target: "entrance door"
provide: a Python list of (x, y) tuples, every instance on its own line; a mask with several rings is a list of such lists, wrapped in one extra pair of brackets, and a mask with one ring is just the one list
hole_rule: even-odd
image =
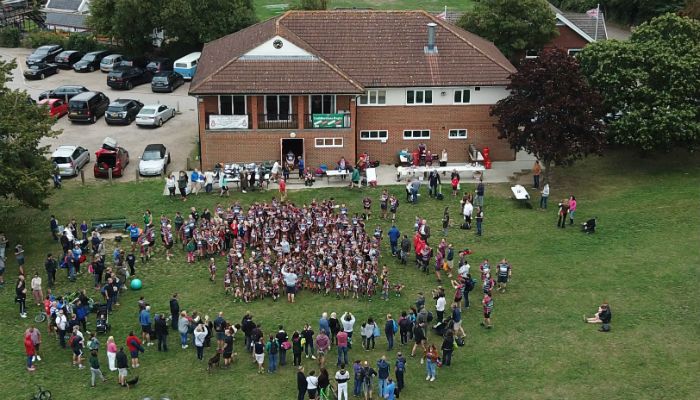
[(296, 167), (297, 163), (298, 157), (302, 157), (305, 161), (304, 148), (304, 138), (283, 138), (280, 140), (281, 154), (281, 159), (290, 171)]

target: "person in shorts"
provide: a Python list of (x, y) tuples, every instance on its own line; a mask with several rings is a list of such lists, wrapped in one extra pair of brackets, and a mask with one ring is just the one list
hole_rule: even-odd
[(223, 316), (223, 312), (219, 312), (218, 317), (214, 321), (214, 329), (217, 342), (217, 350), (224, 350), (224, 342), (226, 334), (225, 335), (226, 326), (226, 322)]
[(122, 387), (126, 386), (126, 379), (128, 372), (128, 366), (127, 357), (124, 351), (123, 345), (116, 354), (116, 366), (118, 370), (119, 382)]

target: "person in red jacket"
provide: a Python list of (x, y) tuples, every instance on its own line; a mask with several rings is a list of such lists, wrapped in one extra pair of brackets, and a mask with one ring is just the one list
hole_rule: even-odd
[(280, 179), (279, 182), (280, 199), (282, 202), (286, 200), (286, 184), (285, 179)]
[(139, 368), (139, 351), (143, 351), (142, 349), (141, 342), (137, 336), (136, 337), (132, 330), (126, 340), (127, 345), (130, 352), (132, 368)]
[(27, 357), (27, 368), (30, 372), (35, 370), (35, 368), (32, 363), (34, 355), (35, 355), (35, 348), (33, 343), (31, 339), (31, 334), (27, 333), (25, 336), (24, 344)]

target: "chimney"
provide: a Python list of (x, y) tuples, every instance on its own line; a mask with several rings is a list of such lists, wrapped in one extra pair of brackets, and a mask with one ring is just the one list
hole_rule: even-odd
[(438, 52), (437, 46), (435, 44), (435, 27), (438, 25), (432, 22), (427, 24), (429, 32), (428, 39), (428, 43), (424, 48), (425, 53), (428, 54), (433, 54)]

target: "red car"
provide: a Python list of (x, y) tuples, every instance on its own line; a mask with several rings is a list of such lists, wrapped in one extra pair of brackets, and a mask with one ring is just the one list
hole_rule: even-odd
[(118, 177), (123, 176), (124, 169), (125, 169), (129, 162), (129, 153), (123, 147), (117, 147), (113, 149), (107, 149), (103, 148), (97, 151), (96, 152), (96, 161), (94, 165), (94, 177), (108, 177), (108, 172), (109, 168), (113, 168), (112, 177)]
[(50, 116), (54, 116), (58, 118), (68, 113), (68, 104), (65, 100), (61, 99), (48, 98), (38, 101), (38, 106), (46, 108)]

